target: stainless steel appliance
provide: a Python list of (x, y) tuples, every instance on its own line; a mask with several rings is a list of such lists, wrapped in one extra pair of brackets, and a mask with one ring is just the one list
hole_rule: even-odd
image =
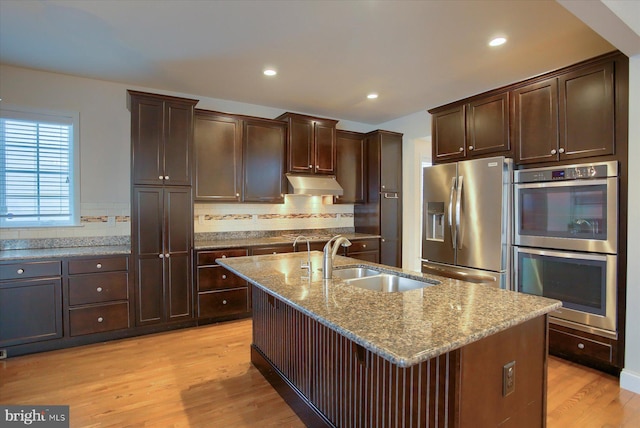
[(519, 170), (514, 172), (515, 234), (514, 245), (606, 253), (617, 253), (618, 189), (618, 163), (612, 162)]
[(490, 284), (503, 288), (510, 289), (511, 241), (511, 202), (512, 160), (504, 157), (494, 157), (433, 166), (423, 169), (423, 214), (422, 271), (470, 281)]
[(514, 284), (517, 291), (558, 299), (563, 302), (563, 308), (552, 314), (551, 322), (593, 333), (615, 338), (617, 327), (618, 167), (617, 161), (530, 169), (514, 171)]

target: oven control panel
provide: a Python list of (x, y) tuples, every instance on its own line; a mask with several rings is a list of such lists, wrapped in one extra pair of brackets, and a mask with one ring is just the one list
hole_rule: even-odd
[(526, 170), (516, 170), (514, 180), (517, 183), (545, 182), (597, 178), (604, 178), (612, 176), (617, 176), (617, 162), (606, 162), (602, 163), (564, 166), (530, 169)]

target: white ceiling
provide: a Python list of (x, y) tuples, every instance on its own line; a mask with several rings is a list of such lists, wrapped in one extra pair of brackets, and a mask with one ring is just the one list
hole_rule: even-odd
[[(238, 101), (374, 125), (504, 85), (614, 50), (613, 46), (555, 1), (345, 1), (313, 0), (301, 1), (111, 0), (83, 1), (0, 0), (0, 63), (106, 80), (199, 96)], [(508, 44), (492, 49), (486, 43), (495, 35), (507, 36)], [(274, 66), (280, 73), (271, 79), (261, 75), (264, 66)], [(378, 100), (366, 100), (368, 92), (379, 92)]]

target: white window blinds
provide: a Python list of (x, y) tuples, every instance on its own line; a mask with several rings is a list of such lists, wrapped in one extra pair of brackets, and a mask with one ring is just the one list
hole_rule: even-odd
[(0, 227), (15, 227), (69, 225), (75, 224), (74, 205), (74, 135), (74, 117), (44, 115), (24, 112), (8, 111), (3, 109), (0, 113)]

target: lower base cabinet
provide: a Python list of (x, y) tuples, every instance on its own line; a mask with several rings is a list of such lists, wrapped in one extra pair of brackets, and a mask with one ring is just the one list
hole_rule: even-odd
[(618, 344), (617, 340), (604, 337), (588, 333), (551, 323), (549, 327), (549, 353), (553, 355), (601, 370), (618, 375), (620, 370)]

